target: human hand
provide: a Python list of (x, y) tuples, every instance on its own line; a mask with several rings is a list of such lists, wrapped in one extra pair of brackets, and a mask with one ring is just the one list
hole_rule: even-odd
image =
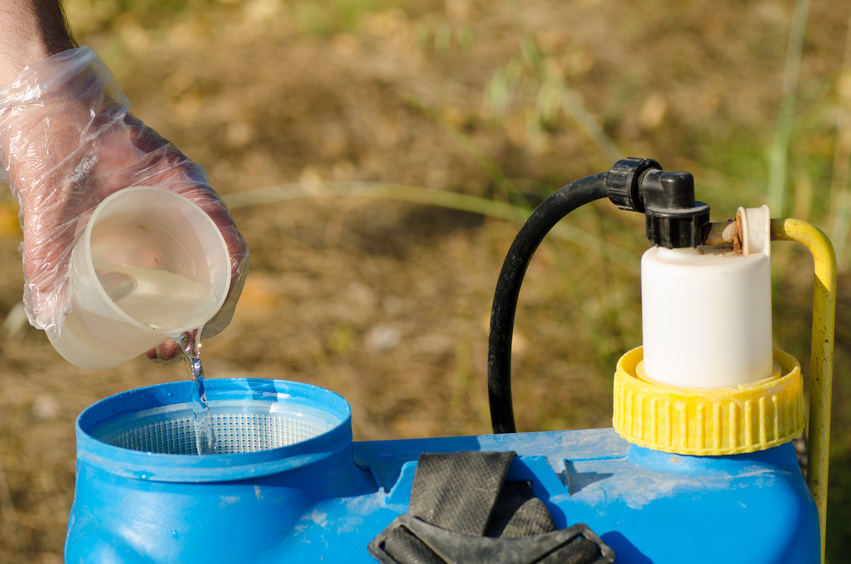
[[(24, 301), (30, 324), (58, 335), (71, 304), (69, 281), (69, 260), (75, 239), (84, 227), (94, 207), (107, 196), (123, 188), (141, 185), (162, 187), (180, 194), (197, 204), (213, 219), (225, 238), (231, 257), (231, 286), (225, 305), (205, 327), (203, 336), (219, 333), (230, 321), (248, 269), (248, 249), (222, 201), (209, 184), (205, 171), (170, 143), (129, 113), (130, 105), (108, 68), (90, 49), (83, 47), (65, 51), (28, 66), (19, 77), (0, 93), (0, 155), (12, 190), (21, 205), (19, 214), (24, 236), (22, 248), (25, 280)], [(175, 357), (180, 350), (174, 341), (167, 341), (147, 354), (150, 359), (166, 361)]]

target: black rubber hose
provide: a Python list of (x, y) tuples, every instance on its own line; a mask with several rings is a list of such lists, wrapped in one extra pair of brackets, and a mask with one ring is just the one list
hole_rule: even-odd
[(540, 244), (552, 228), (569, 213), (587, 203), (607, 197), (607, 173), (600, 173), (576, 181), (560, 189), (535, 209), (518, 233), (509, 250), (500, 273), (495, 292), (490, 325), (488, 368), (488, 383), (491, 418), (494, 433), (512, 433), (516, 431), (511, 390), (511, 350), (515, 315), (522, 282), (531, 259)]

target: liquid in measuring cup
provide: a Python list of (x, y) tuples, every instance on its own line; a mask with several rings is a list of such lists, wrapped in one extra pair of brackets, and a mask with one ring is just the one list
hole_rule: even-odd
[(182, 326), (187, 318), (209, 317), (214, 314), (218, 306), (215, 296), (204, 286), (190, 279), (167, 271), (136, 266), (124, 265), (104, 265), (96, 268), (97, 279), (110, 299), (124, 312), (138, 321), (156, 329), (164, 329)]

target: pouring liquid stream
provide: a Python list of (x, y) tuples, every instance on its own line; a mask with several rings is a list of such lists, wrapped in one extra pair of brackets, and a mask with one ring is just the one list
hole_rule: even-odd
[(201, 346), (200, 340), (201, 327), (185, 332), (176, 339), (183, 352), (186, 365), (194, 384), (192, 388), (193, 398), (193, 421), (195, 433), (196, 446), (198, 454), (215, 454), (217, 449), (217, 440), (214, 432), (212, 416), (207, 400), (204, 383), (204, 375), (200, 352)]

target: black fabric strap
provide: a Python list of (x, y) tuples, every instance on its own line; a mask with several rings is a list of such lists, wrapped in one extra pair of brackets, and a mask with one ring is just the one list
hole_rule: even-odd
[(489, 537), (518, 538), (551, 532), (557, 530), (550, 514), (543, 502), (536, 497), (527, 482), (505, 482), (491, 514), (487, 530), (483, 536)]
[(543, 502), (535, 497), (527, 482), (504, 482), (515, 452), (462, 452), (458, 453), (424, 453), (420, 457), (414, 479), (408, 514), (399, 517), (369, 544), (370, 553), (383, 564), (472, 564), (502, 562), (509, 564), (585, 564), (614, 562), (614, 552), (583, 524), (557, 531), (550, 514)]
[(511, 452), (462, 452), (452, 453), (421, 454), (413, 483), (409, 509), (410, 515), (438, 527), (462, 534), (474, 536), (484, 536), (488, 521), (515, 453)]

